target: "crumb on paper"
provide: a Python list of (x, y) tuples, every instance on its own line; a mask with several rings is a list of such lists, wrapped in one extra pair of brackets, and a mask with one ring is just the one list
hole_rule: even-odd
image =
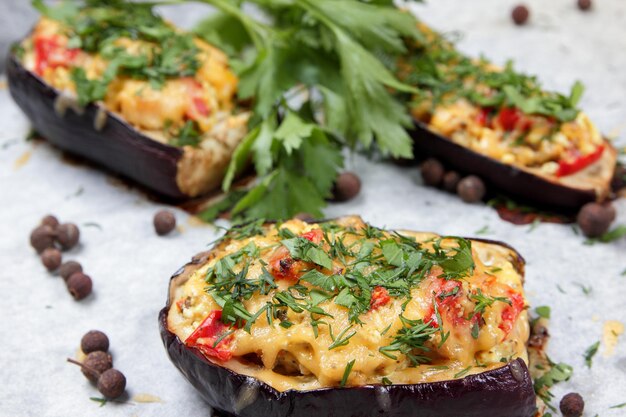
[(138, 403), (163, 403), (164, 401), (159, 397), (151, 394), (145, 393), (139, 393), (134, 395), (133, 394), (132, 400)]
[(32, 150), (28, 150), (23, 153), (20, 157), (18, 157), (14, 163), (14, 170), (17, 170), (21, 168), (28, 163), (32, 155)]
[(5, 90), (7, 88), (7, 84), (6, 80), (0, 80), (0, 90)]
[(182, 234), (185, 233), (185, 229), (186, 230), (184, 226), (179, 224), (179, 225), (176, 226), (176, 230), (180, 233)]
[(600, 320), (600, 318), (597, 314), (593, 314), (591, 318), (592, 320), (592, 321), (596, 322)]
[(606, 357), (613, 355), (615, 348), (617, 345), (619, 337), (623, 334), (625, 329), (624, 324), (619, 321), (615, 320), (607, 320), (604, 324), (603, 333), (604, 355)]

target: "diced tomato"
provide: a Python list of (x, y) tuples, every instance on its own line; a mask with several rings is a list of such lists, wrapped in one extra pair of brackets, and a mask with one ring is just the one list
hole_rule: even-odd
[(209, 115), (209, 109), (205, 102), (199, 97), (194, 97), (193, 100), (194, 105), (199, 114), (205, 117)]
[(498, 114), (497, 119), (499, 123), (505, 131), (511, 131), (517, 128), (521, 130), (528, 130), (532, 125), (531, 119), (528, 119), (522, 111), (518, 109), (513, 107), (514, 108), (502, 108)]
[(50, 36), (46, 37), (38, 37), (34, 39), (35, 62), (35, 72), (41, 76), (47, 68), (56, 68), (62, 66), (68, 66), (75, 57), (79, 53), (79, 49), (67, 49), (60, 45), (60, 39), (56, 36)]
[(223, 338), (215, 346), (215, 342), (229, 330), (229, 326), (221, 322), (222, 312), (219, 310), (215, 310), (210, 313), (189, 337), (185, 341), (185, 345), (198, 349), (206, 356), (219, 359), (224, 361), (228, 360), (232, 357), (231, 344), (233, 338), (232, 334)]
[[(463, 307), (458, 303), (462, 294), (460, 282), (455, 280), (447, 280), (443, 278), (435, 278), (429, 287), (429, 291), (433, 294), (433, 299), (441, 316), (446, 318), (456, 326), (467, 322), (464, 317), (463, 312)], [(432, 327), (438, 328), (438, 324), (436, 314), (432, 304), (424, 319), (426, 323), (430, 322)]]
[(488, 126), (489, 124), (489, 119), (491, 111), (491, 109), (487, 108), (481, 108), (476, 118), (477, 123), (478, 123), (482, 126)]
[(391, 299), (390, 294), (389, 296), (388, 290), (380, 286), (376, 286), (373, 290), (371, 294), (370, 306), (370, 310), (374, 310), (378, 308), (387, 304)]
[(322, 240), (323, 236), (323, 233), (321, 229), (314, 229), (301, 235), (301, 237), (310, 241), (316, 244), (320, 244)]
[(192, 77), (188, 77), (181, 79), (185, 84), (190, 101), (190, 104), (186, 112), (186, 117), (192, 120), (197, 120), (202, 117), (206, 117), (210, 114), (211, 110), (206, 102), (201, 95), (202, 84)]
[(295, 260), (291, 257), (288, 249), (284, 247), (280, 247), (272, 256), (269, 262), (271, 274), (278, 280), (285, 280), (293, 282), (297, 282), (300, 277), (303, 274), (304, 262)]
[(502, 311), (501, 318), (502, 320), (499, 327), (504, 333), (504, 340), (507, 337), (513, 328), (514, 324), (518, 317), (521, 312), (524, 308), (524, 299), (522, 295), (516, 292), (510, 291), (508, 297), (511, 302), (511, 305), (509, 305)]
[(600, 145), (595, 151), (587, 155), (580, 155), (576, 156), (571, 160), (563, 160), (559, 161), (559, 167), (556, 173), (556, 176), (559, 177), (571, 175), (581, 170), (598, 161), (601, 157), (605, 149), (605, 145)]

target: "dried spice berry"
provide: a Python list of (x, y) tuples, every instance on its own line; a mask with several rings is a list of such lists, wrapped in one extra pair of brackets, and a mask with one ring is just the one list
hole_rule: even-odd
[(39, 253), (43, 252), (45, 249), (50, 248), (54, 246), (55, 232), (51, 227), (46, 225), (43, 225), (36, 228), (31, 232), (30, 239), (30, 243), (33, 248)]
[(50, 227), (54, 230), (55, 229), (59, 226), (59, 222), (57, 218), (53, 215), (46, 215), (41, 221), (41, 225), (45, 225)]
[(579, 9), (583, 11), (587, 11), (591, 9), (592, 5), (592, 0), (578, 0), (577, 3)]
[(48, 271), (54, 271), (60, 267), (62, 260), (62, 254), (58, 249), (54, 248), (47, 248), (42, 252), (41, 257), (41, 261)]
[(526, 24), (529, 18), (530, 14), (530, 12), (527, 6), (523, 5), (518, 5), (513, 9), (512, 14), (512, 18), (515, 24), (518, 25), (522, 25)]
[(421, 164), (420, 169), (424, 184), (435, 187), (440, 185), (443, 179), (445, 171), (443, 166), (437, 159), (429, 158)]
[(443, 188), (447, 191), (453, 193), (455, 193), (458, 185), (461, 179), (460, 174), (454, 171), (449, 171), (444, 175), (443, 180)]
[(334, 187), (332, 193), (335, 201), (344, 202), (350, 200), (358, 195), (360, 191), (361, 187), (361, 180), (355, 173), (351, 172), (344, 172), (339, 174), (335, 182)]
[(87, 354), (96, 351), (102, 351), (107, 352), (109, 348), (109, 340), (106, 334), (98, 330), (91, 330), (84, 335), (81, 340), (81, 350)]
[(75, 273), (84, 271), (82, 269), (82, 268), (81, 264), (75, 261), (67, 261), (62, 264), (59, 269), (59, 274), (66, 282), (69, 278), (69, 277)]
[(578, 214), (577, 219), (578, 225), (586, 236), (592, 238), (598, 237), (606, 233), (615, 217), (615, 209), (611, 206), (607, 206), (597, 203), (588, 203), (582, 207), (582, 208)]
[(97, 387), (101, 394), (108, 399), (112, 399), (120, 397), (124, 393), (126, 385), (126, 379), (124, 375), (119, 371), (113, 368), (102, 373), (98, 379), (97, 383)]
[(584, 409), (584, 401), (581, 395), (577, 393), (569, 393), (564, 396), (560, 402), (560, 410), (564, 417), (578, 417), (582, 416)]
[(57, 229), (57, 234), (56, 239), (63, 249), (68, 250), (74, 247), (78, 243), (80, 235), (79, 228), (75, 224), (71, 223), (65, 223), (60, 225)]
[(481, 179), (473, 175), (471, 175), (464, 178), (458, 183), (457, 190), (458, 194), (464, 202), (469, 203), (474, 203), (482, 200), (485, 195), (486, 191), (485, 185)]
[(612, 177), (611, 187), (613, 191), (617, 192), (626, 187), (626, 167), (620, 164), (616, 166), (613, 178)]
[(75, 300), (79, 300), (83, 299), (89, 295), (92, 291), (92, 281), (90, 277), (81, 272), (77, 272), (70, 276), (70, 277), (67, 281), (67, 286), (68, 290)]
[(82, 372), (86, 378), (95, 383), (98, 381), (98, 376), (113, 367), (113, 363), (111, 355), (104, 351), (95, 351), (88, 354), (85, 358), (83, 362), (84, 367), (80, 367)]
[(173, 213), (169, 211), (165, 210), (161, 210), (155, 214), (153, 221), (156, 233), (160, 236), (166, 235), (172, 231), (176, 226), (176, 219)]

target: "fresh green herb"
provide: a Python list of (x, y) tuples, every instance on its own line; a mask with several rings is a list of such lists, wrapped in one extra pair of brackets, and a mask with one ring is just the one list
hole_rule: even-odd
[(351, 325), (345, 329), (335, 338), (333, 338), (333, 342), (330, 346), (329, 344), (328, 350), (331, 350), (336, 348), (339, 347), (347, 345), (349, 343), (349, 339), (356, 335), (356, 331), (354, 331), (350, 334), (346, 335), (347, 332), (352, 329), (352, 325)]
[(611, 409), (615, 409), (622, 408), (626, 407), (626, 402), (619, 404), (609, 407)]
[(462, 370), (454, 375), (453, 378), (460, 378), (466, 375), (472, 368), (472, 366), (468, 366), (468, 367)]
[(620, 275), (622, 276), (626, 276), (626, 269), (623, 271), (622, 272)]
[(540, 218), (536, 218), (531, 224), (527, 231), (527, 233), (530, 233), (534, 231), (542, 222)]
[(592, 364), (593, 357), (597, 354), (600, 344), (600, 342), (598, 341), (587, 348), (584, 355), (586, 367), (591, 368)]
[(480, 229), (476, 231), (475, 232), (476, 235), (481, 235), (492, 234), (493, 232), (489, 227), (489, 225), (485, 225)]
[(539, 306), (534, 309), (537, 315), (542, 318), (549, 319), (550, 319), (551, 315), (551, 310), (549, 306)]
[(588, 296), (592, 293), (593, 289), (593, 287), (591, 286), (586, 286), (580, 283), (575, 282), (574, 285), (580, 287), (583, 293)]
[(474, 312), (483, 315), (486, 309), (492, 306), (496, 301), (505, 303), (512, 306), (511, 300), (505, 297), (501, 297), (489, 296), (483, 294), (481, 289), (477, 287), (476, 292), (471, 293), (469, 296), (470, 300), (475, 301)]
[(340, 386), (343, 387), (346, 385), (349, 375), (351, 372), (355, 362), (355, 361), (353, 358), (346, 366), (342, 379), (340, 383)]
[(588, 239), (583, 243), (586, 245), (593, 245), (596, 243), (610, 243), (620, 239), (626, 236), (626, 225), (620, 225), (615, 228), (607, 232), (601, 236), (597, 238)]
[(385, 377), (383, 377), (381, 381), (383, 385), (391, 385), (393, 384), (391, 380), (389, 378)]
[(178, 131), (171, 141), (172, 144), (179, 147), (188, 146), (196, 147), (200, 142), (202, 138), (202, 135), (199, 129), (197, 122), (190, 120), (188, 120)]
[(207, 207), (197, 214), (197, 217), (206, 222), (213, 222), (218, 218), (220, 214), (224, 213), (233, 208), (236, 203), (245, 195), (245, 192), (240, 190), (234, 190), (230, 193), (226, 194), (223, 198), (211, 205)]
[(566, 294), (565, 290), (558, 284), (556, 286), (559, 292), (563, 293), (561, 294)]
[(551, 387), (560, 382), (566, 381), (570, 379), (573, 373), (573, 369), (571, 366), (564, 363), (555, 363), (549, 360), (550, 369), (539, 378), (535, 379), (534, 386), (535, 391), (540, 398), (552, 409), (554, 410), (554, 406), (551, 406), (551, 400), (555, 397), (550, 391)]
[(413, 366), (430, 362), (430, 359), (419, 352), (430, 352), (430, 348), (426, 346), (426, 342), (428, 342), (433, 334), (440, 330), (434, 328), (428, 323), (424, 323), (422, 319), (414, 320), (408, 319), (401, 315), (400, 318), (403, 324), (403, 328), (399, 330), (393, 338), (393, 342), (390, 345), (379, 348), (380, 353), (396, 361), (398, 357), (391, 352), (398, 352), (407, 356)]
[(88, 398), (92, 401), (97, 402), (100, 404), (99, 407), (102, 407), (107, 404), (108, 400), (105, 398), (93, 397)]

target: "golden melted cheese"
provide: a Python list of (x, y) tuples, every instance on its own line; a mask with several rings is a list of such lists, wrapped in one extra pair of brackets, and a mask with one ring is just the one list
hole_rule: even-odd
[[(252, 325), (249, 333), (241, 328), (235, 329), (230, 346), (233, 358), (221, 364), (239, 373), (256, 377), (279, 390), (307, 390), (338, 385), (344, 376), (347, 363), (354, 361), (353, 367), (347, 378), (347, 385), (380, 384), (384, 377), (397, 385), (446, 380), (502, 366), (504, 361), (520, 357), (527, 361), (526, 348), (529, 328), (522, 285), (523, 278), (516, 268), (516, 254), (500, 245), (472, 241), (472, 251), (475, 267), (472, 274), (460, 280), (446, 280), (440, 277), (441, 269), (436, 267), (412, 290), (409, 299), (391, 297), (389, 302), (360, 316), (363, 325), (352, 325), (347, 308), (335, 303), (333, 297), (318, 305), (331, 316), (319, 317), (331, 326), (320, 325), (315, 337), (309, 312), (297, 313), (289, 308), (286, 319), (294, 324), (288, 328), (281, 327), (275, 319), (270, 326), (264, 313)], [(207, 291), (206, 273), (223, 257), (236, 252), (252, 242), (260, 249), (260, 256), (249, 265), (247, 279), (256, 279), (262, 272), (262, 267), (270, 268), (273, 257), (281, 248), (276, 226), (268, 226), (264, 235), (238, 240), (228, 240), (212, 251), (208, 261), (171, 289), (171, 305), (167, 321), (169, 329), (184, 342), (212, 311), (221, 309)], [(414, 367), (404, 354), (396, 354), (396, 360), (382, 354), (379, 349), (390, 344), (394, 336), (403, 326), (399, 315), (411, 320), (423, 319), (426, 323), (433, 313), (434, 298), (441, 294), (442, 285), (459, 285), (458, 295), (448, 309), (444, 303), (439, 306), (444, 332), (449, 332), (449, 338), (441, 345), (441, 332), (435, 333), (427, 343), (429, 363)], [(467, 318), (472, 316), (476, 304), (467, 295), (478, 290), (488, 297), (514, 297), (521, 308), (510, 318), (509, 329), (504, 322), (511, 307), (505, 302), (495, 302), (483, 312), (479, 334), (472, 336), (472, 325)], [(276, 279), (277, 288), (264, 295), (257, 293), (243, 303), (248, 311), (255, 312), (271, 301), (275, 293), (286, 289), (294, 283)], [(320, 228), (321, 225), (292, 220), (280, 225), (298, 235)], [(363, 242), (363, 235), (343, 231), (335, 234), (343, 239), (344, 244), (357, 252)], [(359, 217), (347, 217), (335, 221), (343, 228), (361, 230), (366, 226)], [(437, 236), (430, 233), (400, 232), (430, 246)], [(344, 346), (329, 349), (340, 332), (349, 329), (346, 334), (356, 332)], [(333, 259), (333, 271), (340, 271), (354, 259)], [(454, 240), (444, 239), (441, 247), (454, 247)], [(259, 360), (250, 362), (250, 354)], [(385, 240), (392, 235), (385, 231)], [(312, 286), (307, 282), (299, 281), (303, 285)], [(329, 331), (332, 325), (334, 336)]]

